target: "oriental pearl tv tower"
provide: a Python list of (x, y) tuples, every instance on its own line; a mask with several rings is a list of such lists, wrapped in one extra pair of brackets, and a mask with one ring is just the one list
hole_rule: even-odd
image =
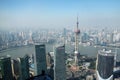
[(75, 53), (74, 51), (75, 57), (75, 66), (78, 66), (78, 56), (79, 52), (78, 47), (79, 42), (78, 41), (80, 40), (78, 40), (80, 33), (80, 29), (78, 29), (79, 22), (78, 21), (78, 15), (77, 18), (77, 24), (76, 22), (77, 26), (75, 29)]

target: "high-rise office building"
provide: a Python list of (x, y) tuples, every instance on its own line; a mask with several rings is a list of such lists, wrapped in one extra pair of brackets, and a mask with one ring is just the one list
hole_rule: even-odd
[(19, 69), (20, 65), (19, 67), (19, 61), (14, 59), (12, 61), (12, 68), (13, 76), (14, 76), (16, 80), (18, 80), (20, 71)]
[(110, 36), (110, 43), (113, 43), (114, 33), (111, 33)]
[(18, 80), (25, 80), (29, 78), (30, 77), (29, 70), (29, 62), (28, 61), (29, 57), (30, 56), (26, 55), (25, 56), (21, 58), (17, 58), (17, 60), (12, 60), (12, 66), (13, 64), (12, 68), (13, 66), (13, 71), (14, 77)]
[(20, 74), (20, 80), (24, 80), (29, 78), (30, 77), (29, 74), (29, 61), (28, 63), (29, 56), (27, 55), (23, 56), (25, 57), (19, 58), (18, 57), (19, 64), (20, 68), (19, 66)]
[(113, 80), (113, 75), (114, 61), (114, 52), (102, 50), (99, 50), (98, 53), (96, 64), (97, 69), (96, 67), (97, 71), (96, 70), (97, 73), (97, 80)]
[(41, 45), (35, 45), (35, 58), (34, 56), (35, 62), (35, 73), (36, 75), (40, 75), (43, 69), (45, 72), (46, 73), (47, 73), (47, 69), (46, 58), (46, 49), (44, 44), (39, 44)]
[(5, 57), (0, 57), (0, 66), (2, 78), (4, 80), (13, 80), (13, 77), (11, 63), (11, 57), (9, 56), (3, 56)]
[(94, 42), (97, 46), (99, 44), (99, 40), (98, 37), (96, 37), (94, 38)]
[(65, 46), (58, 46), (60, 47), (56, 47), (55, 50), (55, 55), (54, 68), (54, 80), (66, 80), (66, 67), (65, 54)]

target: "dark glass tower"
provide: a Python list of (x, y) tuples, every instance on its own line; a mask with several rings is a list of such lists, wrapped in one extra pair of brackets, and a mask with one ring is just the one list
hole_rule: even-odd
[(65, 59), (65, 55), (66, 57), (65, 52), (65, 46), (59, 46), (55, 48), (55, 55), (54, 68), (54, 79), (57, 80), (66, 80), (66, 66), (65, 63), (66, 65)]
[(19, 67), (20, 69), (20, 65), (18, 60), (13, 59), (12, 62), (13, 75), (14, 76), (16, 80), (18, 80), (20, 72)]
[(35, 45), (35, 71), (36, 75), (40, 75), (43, 69), (46, 73), (47, 72), (47, 68), (46, 59), (46, 49), (44, 44), (39, 44), (41, 45)]
[(25, 56), (22, 58), (18, 58), (20, 66), (19, 68), (20, 70), (20, 79), (23, 80), (28, 79), (30, 77), (29, 74), (29, 64), (28, 60), (29, 58), (27, 54), (26, 56)]
[(17, 60), (12, 60), (12, 64), (13, 74), (16, 79), (17, 80), (25, 80), (29, 78), (30, 77), (29, 70), (29, 63), (28, 59), (29, 61), (29, 57), (30, 56), (26, 55), (25, 56), (21, 58), (17, 58)]
[(97, 70), (98, 80), (104, 79), (102, 80), (106, 79), (104, 80), (108, 79), (111, 80), (113, 74), (114, 62), (114, 54), (112, 52), (108, 51), (100, 51), (102, 50), (98, 51), (97, 64)]
[(11, 63), (11, 57), (9, 56), (3, 56), (5, 57), (1, 57), (0, 60), (0, 65), (2, 77), (3, 80), (13, 80), (13, 77)]

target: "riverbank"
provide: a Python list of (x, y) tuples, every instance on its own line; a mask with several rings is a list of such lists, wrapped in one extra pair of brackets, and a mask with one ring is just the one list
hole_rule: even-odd
[(8, 51), (15, 50), (22, 47), (30, 47), (34, 45), (24, 45), (26, 46), (21, 46), (8, 48), (1, 50), (0, 49), (0, 53), (2, 53)]
[[(29, 46), (25, 46), (19, 47), (11, 48), (1, 51), (0, 52), (0, 56), (11, 55), (12, 58), (22, 57), (26, 54), (30, 55), (35, 53), (35, 49), (34, 45), (27, 45)], [(105, 49), (105, 48), (109, 50), (113, 50), (117, 52), (117, 59), (119, 59), (120, 61), (120, 48), (115, 49), (114, 47), (110, 47), (100, 46), (87, 46), (79, 45), (79, 51), (81, 55), (85, 55), (91, 57), (97, 57), (98, 50)], [(68, 44), (67, 43), (65, 48), (67, 53), (72, 54), (74, 54), (74, 45)], [(46, 44), (46, 53), (51, 52), (55, 51), (53, 49), (54, 45), (52, 44)]]

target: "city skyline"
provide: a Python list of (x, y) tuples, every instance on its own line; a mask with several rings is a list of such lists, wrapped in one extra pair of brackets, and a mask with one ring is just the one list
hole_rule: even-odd
[(119, 0), (80, 0), (70, 0), (72, 1), (64, 0), (55, 1), (55, 0), (50, 1), (46, 0), (36, 1), (29, 0), (23, 1), (17, 1), (13, 0), (11, 1), (0, 1), (0, 28), (8, 29), (15, 28), (39, 28), (59, 28), (68, 27), (72, 28), (76, 26), (76, 18), (78, 13), (78, 15), (80, 24), (79, 28), (86, 27), (88, 28), (93, 27), (116, 27), (118, 28), (120, 24), (119, 22), (120, 18), (120, 9)]

